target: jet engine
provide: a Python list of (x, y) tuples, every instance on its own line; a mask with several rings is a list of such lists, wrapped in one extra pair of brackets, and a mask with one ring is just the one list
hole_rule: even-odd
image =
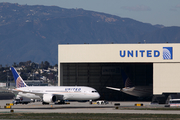
[(44, 94), (43, 97), (43, 102), (50, 103), (57, 101), (56, 100), (56, 96), (55, 96), (51, 94)]

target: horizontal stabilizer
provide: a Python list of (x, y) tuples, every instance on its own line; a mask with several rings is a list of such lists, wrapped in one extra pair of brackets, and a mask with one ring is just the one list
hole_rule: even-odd
[(107, 87), (106, 88), (114, 90), (121, 91), (121, 89), (119, 88)]

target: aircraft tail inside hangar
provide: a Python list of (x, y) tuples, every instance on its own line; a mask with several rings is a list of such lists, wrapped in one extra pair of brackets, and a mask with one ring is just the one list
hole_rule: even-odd
[(124, 70), (126, 74), (131, 80), (135, 86), (146, 86), (150, 85), (153, 87), (152, 92), (155, 95), (159, 95), (163, 93), (180, 93), (180, 88), (177, 84), (178, 80), (180, 76), (177, 72), (180, 67), (180, 56), (177, 51), (180, 51), (180, 44), (164, 44), (76, 44), (58, 45), (58, 86), (71, 86), (75, 85), (80, 86), (89, 86), (94, 88), (101, 94), (101, 99), (110, 100), (129, 100), (136, 99), (136, 97), (120, 92), (107, 89), (106, 87), (109, 86), (117, 88), (123, 88), (124, 84), (121, 72), (121, 70)]

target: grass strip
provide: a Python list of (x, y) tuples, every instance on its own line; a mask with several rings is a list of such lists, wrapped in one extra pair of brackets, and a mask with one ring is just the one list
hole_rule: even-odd
[(106, 120), (119, 119), (123, 120), (128, 119), (150, 120), (158, 119), (169, 120), (179, 119), (180, 117), (180, 115), (164, 114), (121, 114), (99, 113), (95, 114), (91, 113), (87, 114), (89, 113), (0, 113), (0, 119), (38, 119), (47, 120), (51, 119), (56, 120)]

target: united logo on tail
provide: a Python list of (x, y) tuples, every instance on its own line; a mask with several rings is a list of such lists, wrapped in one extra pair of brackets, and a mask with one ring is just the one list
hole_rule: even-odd
[(133, 87), (135, 85), (133, 83), (123, 70), (121, 70), (121, 74), (124, 82), (125, 87)]
[(28, 86), (26, 84), (21, 77), (13, 67), (11, 67), (11, 69), (15, 82), (17, 88), (24, 87)]

